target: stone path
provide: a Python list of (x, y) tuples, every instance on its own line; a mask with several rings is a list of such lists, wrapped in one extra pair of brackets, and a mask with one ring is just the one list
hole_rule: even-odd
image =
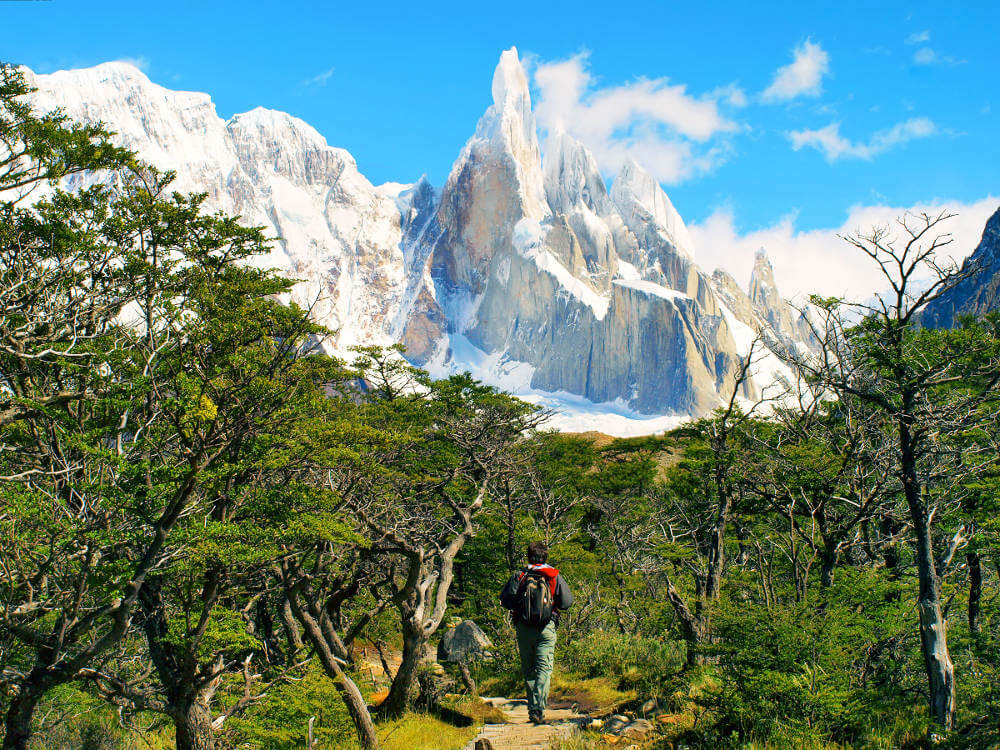
[[(569, 709), (559, 708), (549, 709), (544, 716), (550, 724), (537, 726), (528, 721), (527, 701), (502, 698), (482, 698), (483, 701), (501, 710), (507, 719), (506, 724), (486, 724), (475, 738), (466, 746), (465, 750), (477, 750), (477, 742), (485, 740), (491, 743), (485, 747), (494, 750), (547, 750), (559, 741), (568, 739), (578, 733), (590, 721), (589, 717)], [(484, 747), (480, 743), (480, 750)]]

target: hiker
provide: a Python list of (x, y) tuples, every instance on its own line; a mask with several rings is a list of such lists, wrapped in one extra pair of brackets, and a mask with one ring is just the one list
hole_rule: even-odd
[(541, 541), (530, 543), (527, 547), (528, 567), (513, 575), (500, 594), (501, 605), (510, 611), (515, 628), (523, 675), (525, 682), (530, 721), (535, 724), (545, 724), (544, 713), (547, 703), (557, 637), (556, 632), (560, 611), (568, 609), (573, 601), (572, 593), (557, 569), (547, 564), (548, 551), (546, 545)]

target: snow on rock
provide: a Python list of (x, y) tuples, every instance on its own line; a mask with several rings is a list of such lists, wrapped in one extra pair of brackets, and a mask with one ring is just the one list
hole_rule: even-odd
[(538, 222), (526, 217), (516, 224), (512, 238), (513, 245), (519, 254), (532, 260), (539, 269), (551, 275), (567, 293), (590, 308), (598, 320), (603, 320), (608, 310), (610, 298), (598, 294), (583, 281), (574, 276), (546, 247), (544, 243), (546, 232)]
[(616, 437), (629, 437), (666, 432), (690, 421), (690, 417), (682, 415), (654, 416), (644, 415), (628, 408), (621, 399), (613, 402), (593, 403), (578, 395), (562, 391), (550, 392), (532, 388), (531, 381), (534, 369), (530, 364), (508, 359), (500, 353), (488, 354), (477, 348), (465, 336), (452, 334), (436, 357), (426, 367), (434, 377), (446, 377), (453, 373), (468, 372), (475, 378), (492, 384), (552, 413), (543, 426), (548, 428), (571, 432), (597, 431)]
[(105, 122), (119, 141), (159, 168), (175, 170), (177, 190), (207, 192), (207, 208), (240, 215), (246, 223), (263, 226), (267, 235), (278, 238), (270, 255), (255, 261), (302, 280), (291, 295), (298, 304), (312, 307), (315, 318), (335, 332), (329, 345), (339, 351), (360, 343), (390, 344), (401, 336), (398, 309), (407, 302), (408, 277), (423, 271), (407, 267), (401, 245), (403, 221), (398, 203), (400, 190), (373, 187), (361, 174), (348, 151), (329, 146), (321, 134), (305, 122), (286, 113), (258, 108), (223, 121), (207, 94), (171, 91), (150, 81), (140, 70), (126, 63), (107, 63), (93, 68), (30, 76), (38, 90), (33, 96), (34, 107), (45, 112), (59, 107), (73, 119)]
[(614, 281), (615, 284), (668, 300), (691, 300), (690, 296), (682, 292), (664, 287), (658, 284), (638, 279), (633, 279), (621, 278)]
[(126, 63), (28, 77), (39, 90), (32, 98), (38, 110), (62, 109), (73, 119), (105, 122), (121, 141), (157, 167), (177, 171), (176, 189), (208, 193), (207, 208), (238, 215), (276, 239), (271, 254), (256, 261), (300, 280), (291, 296), (331, 330), (330, 350), (345, 355), (352, 345), (404, 343), (408, 358), (438, 375), (464, 371), (553, 411), (550, 427), (629, 435), (669, 429), (718, 405), (732, 391), (739, 365), (761, 328), (772, 333), (759, 351), (746, 399), (791, 375), (771, 347), (774, 342), (808, 349), (809, 344), (763, 264), (748, 295), (728, 276), (707, 277), (695, 263), (693, 246), (681, 217), (655, 179), (632, 161), (625, 164), (609, 190), (586, 146), (563, 132), (550, 133), (543, 167), (527, 77), (514, 47), (502, 53), (492, 80), (492, 101), (439, 191), (427, 182), (370, 184), (349, 152), (332, 146), (310, 125), (285, 113), (258, 108), (223, 121), (207, 94), (166, 90)]
[(518, 56), (517, 49), (513, 47), (502, 53), (494, 74), (492, 87), (493, 103), (481, 119), (477, 127), (475, 138), (489, 141), (491, 150), (505, 151), (511, 155), (517, 172), (519, 187), (526, 215), (536, 218), (541, 218), (549, 213), (540, 165), (541, 160), (527, 78)]
[(689, 258), (694, 258), (694, 246), (684, 223), (663, 189), (651, 174), (630, 159), (623, 164), (612, 186), (611, 195), (629, 226), (639, 237), (660, 235), (670, 242), (677, 250)]

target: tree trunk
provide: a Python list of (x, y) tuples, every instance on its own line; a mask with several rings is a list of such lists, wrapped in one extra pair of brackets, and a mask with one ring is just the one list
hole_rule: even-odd
[(326, 673), (331, 678), (347, 709), (358, 735), (360, 746), (363, 750), (377, 750), (378, 742), (373, 721), (370, 712), (358, 687), (342, 669), (338, 660), (324, 642), (315, 639), (316, 634), (307, 626), (307, 635), (314, 646)]
[(331, 645), (324, 636), (323, 629), (309, 613), (303, 609), (293, 590), (286, 592), (285, 601), (289, 606), (294, 618), (303, 625), (306, 637), (315, 650), (328, 677), (332, 680), (346, 707), (358, 734), (360, 746), (363, 750), (377, 750), (378, 742), (370, 712), (366, 703), (355, 683), (342, 669), (340, 660), (333, 652)]
[(468, 665), (463, 661), (458, 662), (458, 667), (461, 679), (464, 686), (469, 695), (477, 695), (477, 687)]
[(620, 576), (616, 575), (616, 582), (618, 585), (618, 600), (615, 607), (616, 618), (620, 634), (625, 635), (629, 635), (629, 630), (626, 619), (626, 614), (628, 610), (627, 603), (627, 596), (624, 579)]
[(388, 696), (380, 707), (381, 713), (388, 717), (398, 717), (411, 707), (416, 697), (417, 671), (426, 640), (419, 628), (413, 626), (403, 620), (403, 643), (401, 663), (392, 682)]
[[(882, 545), (882, 555), (891, 580), (898, 580), (901, 576), (902, 571), (899, 553), (897, 547), (897, 542), (884, 542)], [(899, 525), (890, 516), (884, 516), (881, 521), (880, 526), (881, 533), (887, 538), (891, 538), (899, 532)]]
[(507, 522), (506, 557), (507, 561), (508, 571), (512, 573), (518, 569), (517, 558), (515, 547), (515, 530), (513, 512)]
[(360, 691), (350, 677), (334, 661), (336, 674), (335, 685), (346, 705), (359, 737), (360, 747), (364, 750), (377, 750), (378, 742), (373, 721), (367, 705)]
[(705, 598), (710, 601), (718, 600), (720, 594), (722, 574), (725, 564), (725, 536), (729, 513), (731, 506), (731, 496), (721, 467), (716, 468), (716, 490), (719, 502), (715, 522), (711, 531), (708, 558), (708, 566), (705, 584)]
[(27, 750), (32, 731), (32, 719), (34, 711), (43, 694), (42, 691), (25, 690), (14, 697), (5, 716), (5, 731), (2, 746), (3, 750)]
[(505, 480), (504, 484), (505, 490), (505, 522), (506, 530), (505, 551), (508, 568), (510, 572), (516, 571), (518, 567), (515, 546), (515, 537), (516, 515), (512, 491), (509, 485), (509, 480)]
[(386, 654), (387, 647), (384, 641), (379, 640), (374, 643), (385, 675), (387, 680), (391, 682), (394, 678), (394, 674)]
[(953, 726), (956, 704), (956, 691), (953, 666), (947, 643), (947, 628), (941, 605), (941, 594), (934, 556), (931, 519), (924, 506), (917, 474), (916, 451), (913, 442), (909, 419), (905, 416), (908, 404), (904, 398), (904, 415), (899, 418), (900, 462), (904, 493), (914, 528), (919, 587), (918, 608), (921, 642), (929, 688), (929, 710), (931, 718), (943, 729), (950, 730)]
[(825, 540), (821, 560), (821, 586), (824, 588), (829, 588), (833, 585), (834, 577), (834, 571), (838, 561), (839, 555), (836, 542), (832, 540)]
[(704, 657), (701, 651), (701, 644), (704, 637), (703, 623), (700, 617), (692, 613), (684, 600), (668, 577), (666, 581), (666, 595), (677, 617), (681, 633), (687, 644), (686, 666), (690, 667), (704, 663)]
[(211, 715), (209, 708), (205, 703), (199, 700), (195, 700), (187, 705), (182, 705), (173, 715), (175, 727), (176, 745), (176, 750), (214, 750), (215, 746)]
[[(954, 678), (954, 668), (948, 649), (946, 627), (946, 622), (943, 616), (939, 597), (926, 596), (922, 594), (918, 603), (921, 640), (930, 693), (929, 698), (929, 708), (932, 719), (944, 729), (949, 730), (953, 727), (956, 699), (956, 692)], [(920, 587), (924, 589), (923, 580)]]
[(291, 607), (286, 598), (282, 603), (282, 608), (281, 613), (282, 619), (290, 645), (291, 655), (290, 662), (294, 662), (294, 655), (303, 649), (304, 645), (298, 624), (294, 617)]
[(975, 552), (969, 552), (966, 557), (969, 574), (968, 620), (970, 633), (976, 634), (980, 633), (980, 619), (982, 588), (982, 572), (980, 555)]

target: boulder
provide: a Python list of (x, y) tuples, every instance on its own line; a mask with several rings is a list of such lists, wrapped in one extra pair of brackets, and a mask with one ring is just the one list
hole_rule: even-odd
[(630, 720), (629, 718), (623, 715), (612, 715), (605, 720), (604, 727), (604, 731), (605, 733), (617, 736), (622, 734), (625, 727), (629, 724)]
[(489, 657), (492, 643), (480, 627), (471, 620), (464, 620), (455, 627), (448, 630), (444, 635), (438, 645), (437, 657), (439, 661), (455, 662), (467, 662), (479, 660)]
[(606, 720), (602, 730), (605, 734), (610, 736), (627, 738), (631, 740), (643, 740), (652, 731), (653, 727), (652, 723), (644, 719), (631, 718), (623, 715), (613, 715)]
[(633, 740), (642, 740), (652, 731), (653, 725), (648, 721), (644, 719), (635, 719), (625, 726), (622, 732), (622, 736), (626, 737)]

